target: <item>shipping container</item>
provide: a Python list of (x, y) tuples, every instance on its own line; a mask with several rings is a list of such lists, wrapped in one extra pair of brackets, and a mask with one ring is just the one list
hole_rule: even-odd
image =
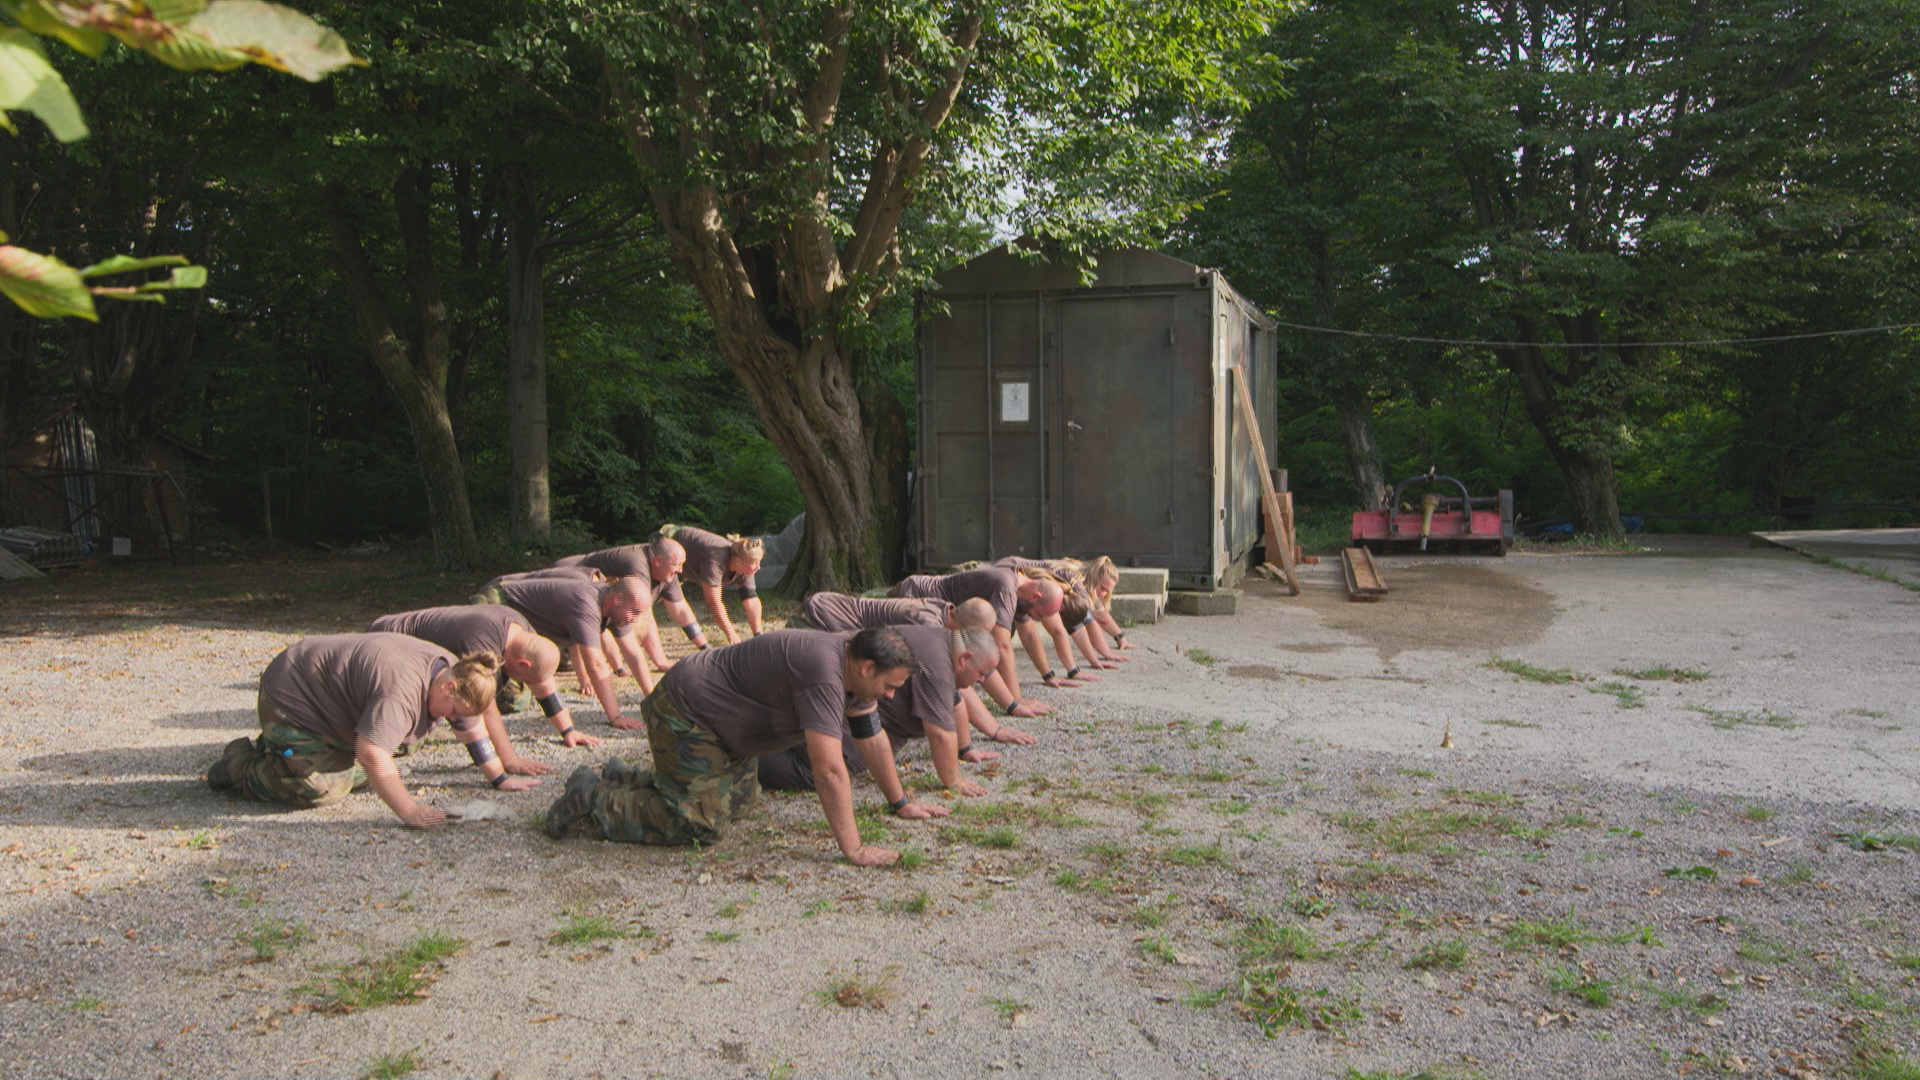
[(1039, 557), (1111, 555), (1121, 566), (1164, 567), (1174, 588), (1209, 590), (1234, 584), (1261, 536), (1258, 461), (1244, 435), (1230, 372), (1244, 370), (1269, 461), (1277, 461), (1277, 383), (1273, 323), (1231, 288), (1220, 273), (1153, 252), (1129, 248), (1101, 254), (1091, 283), (1073, 266), (1032, 262), (998, 248), (938, 276), (922, 300), (918, 358), (917, 459), (913, 504), (913, 554), (923, 570), (1012, 555)]

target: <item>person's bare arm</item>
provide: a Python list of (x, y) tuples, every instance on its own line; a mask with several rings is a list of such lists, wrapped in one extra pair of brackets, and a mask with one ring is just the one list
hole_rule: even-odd
[(962, 705), (956, 709), (956, 727), (962, 724), (968, 725), (976, 732), (992, 741), (1031, 746), (1036, 740), (1033, 735), (1004, 723), (1000, 723), (990, 716), (986, 708), (973, 688), (961, 691)]
[[(1011, 641), (1012, 636), (1008, 628), (995, 625), (993, 632), (1000, 653), (1000, 660), (997, 675), (1011, 700), (1018, 701), (1021, 695)], [(1004, 708), (1007, 702), (1001, 702)]]
[(724, 601), (723, 586), (703, 583), (700, 586), (707, 608), (729, 644), (736, 644), (741, 640), (732, 623)]
[[(510, 775), (504, 765), (506, 756), (499, 751), (500, 744), (493, 737), (483, 717), (452, 719), (450, 724), (458, 741), (472, 754), (476, 744), (480, 744), (485, 759), (475, 762), (482, 774), (497, 791), (523, 791), (539, 785), (540, 781), (528, 775)], [(491, 746), (493, 753), (485, 753), (484, 748)]]
[(1090, 676), (1075, 670), (1080, 666), (1074, 663), (1071, 637), (1065, 627), (1063, 617), (1057, 612), (1042, 619), (1042, 627), (1051, 638), (1055, 653), (1062, 665), (1060, 669), (1061, 679), (1053, 685), (1069, 686), (1078, 685), (1079, 681), (1099, 681), (1099, 676)]
[[(1035, 701), (1021, 700), (1015, 692), (1009, 690), (999, 670), (990, 672), (982, 681), (988, 696), (1011, 716), (1031, 718), (1053, 711), (1051, 706)], [(1002, 654), (1002, 664), (1006, 663), (1010, 651)]]
[[(957, 747), (960, 741), (957, 732), (945, 731), (929, 725), (925, 731), (935, 772), (940, 778), (943, 786), (964, 796), (977, 797), (987, 794), (987, 788), (960, 773)], [(960, 729), (966, 721), (956, 723), (956, 729)]]
[(876, 782), (888, 804), (902, 804), (891, 812), (904, 819), (917, 820), (946, 816), (951, 812), (946, 807), (915, 802), (906, 794), (899, 778), (889, 737), (883, 731), (867, 738), (854, 737), (854, 745)]
[[(561, 736), (563, 745), (570, 747), (594, 747), (600, 745), (602, 740), (579, 731), (574, 725), (569, 707), (562, 700), (559, 710), (547, 718)], [(549, 697), (560, 700), (557, 680), (549, 680), (529, 685), (529, 689), (535, 696), (537, 700)], [(541, 707), (544, 711), (547, 705), (543, 703)]]
[(806, 732), (806, 747), (818, 797), (825, 817), (836, 842), (849, 862), (858, 866), (879, 866), (892, 864), (899, 859), (899, 853), (891, 849), (863, 845), (854, 816), (850, 779), (842, 752), (841, 742), (837, 737), (810, 730)]
[(744, 597), (741, 601), (744, 615), (750, 631), (753, 635), (757, 636), (763, 633), (762, 606), (761, 599), (756, 595)]
[(656, 683), (647, 659), (642, 651), (639, 626), (628, 627), (628, 633), (624, 635), (615, 635), (614, 640), (621, 655), (640, 688), (643, 694), (651, 693)]
[(590, 648), (574, 645), (574, 664), (583, 674), (592, 687), (592, 692), (601, 705), (612, 727), (623, 730), (640, 730), (643, 726), (640, 722), (627, 717), (621, 713), (616, 688), (601, 651), (598, 647)]
[(1096, 669), (1104, 669), (1117, 666), (1109, 663), (1102, 658), (1094, 646), (1094, 636), (1098, 631), (1091, 622), (1071, 632), (1071, 636), (1089, 666)]
[(677, 600), (663, 600), (663, 605), (670, 620), (686, 634), (696, 647), (705, 648), (708, 643), (690, 604), (683, 599)]
[[(1130, 649), (1134, 647), (1125, 641), (1125, 631), (1117, 622), (1108, 610), (1100, 610), (1095, 612), (1095, 618), (1105, 632), (1113, 636), (1115, 648), (1121, 650)], [(1124, 661), (1129, 658), (1117, 658)]]
[[(1043, 638), (1043, 630), (1047, 629), (1044, 620), (1030, 619), (1016, 626), (1024, 648), (1036, 671), (1041, 677), (1043, 685), (1056, 688), (1077, 686), (1078, 684), (1063, 678), (1062, 669), (1056, 669), (1047, 658)], [(1047, 677), (1050, 672), (1052, 677)]]
[(506, 774), (530, 777), (543, 775), (554, 771), (551, 765), (521, 757), (512, 746), (501, 715), (497, 707), (490, 703), (481, 718), (483, 722), (482, 729), (491, 740), (497, 752), (499, 763)]
[(428, 828), (442, 823), (446, 816), (442, 810), (417, 802), (407, 789), (389, 752), (361, 737), (356, 737), (354, 744), (355, 759), (366, 774), (373, 791), (405, 825), (415, 828)]

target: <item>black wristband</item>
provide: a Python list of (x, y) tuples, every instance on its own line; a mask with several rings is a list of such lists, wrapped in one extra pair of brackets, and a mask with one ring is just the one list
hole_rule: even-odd
[(1057, 677), (1057, 671), (1050, 669), (1040, 676), (1041, 681), (1045, 683)]
[(508, 778), (508, 774), (504, 771), (497, 776), (490, 779), (489, 782), (492, 787), (496, 789), (501, 788)]
[(1077, 678), (1081, 670), (1080, 666), (1076, 666), (1069, 668), (1065, 676), (1068, 679), (1073, 679)]
[(545, 716), (550, 718), (565, 710), (566, 706), (558, 693), (552, 693), (540, 696), (537, 700)]
[(1115, 641), (1119, 642), (1124, 640), (1126, 636), (1126, 631), (1116, 631), (1113, 636)]
[(557, 732), (558, 736), (563, 739), (576, 732), (576, 727), (569, 723), (565, 728), (561, 729)]
[(911, 796), (903, 794), (901, 798), (891, 801), (889, 805), (892, 812), (897, 813), (911, 801)]

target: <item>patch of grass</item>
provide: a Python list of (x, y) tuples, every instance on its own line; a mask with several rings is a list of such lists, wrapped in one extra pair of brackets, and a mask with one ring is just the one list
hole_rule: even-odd
[(856, 975), (831, 975), (826, 988), (817, 994), (822, 1004), (847, 1008), (864, 1008), (874, 1010), (885, 1010), (892, 999), (894, 992), (890, 979), (884, 976), (877, 979), (869, 979)]
[(1796, 860), (1790, 864), (1788, 871), (1776, 879), (1776, 883), (1790, 885), (1809, 884), (1815, 880), (1815, 874), (1811, 864), (1805, 861)]
[(1852, 1074), (1857, 1080), (1920, 1080), (1920, 1063), (1898, 1050), (1888, 1047), (1877, 1047), (1865, 1051), (1856, 1064)]
[(1283, 969), (1267, 968), (1241, 972), (1235, 996), (1236, 1011), (1252, 1022), (1269, 1038), (1276, 1038), (1280, 1031), (1291, 1026), (1330, 1030), (1362, 1018), (1358, 998), (1350, 996), (1335, 996), (1328, 989), (1296, 987), (1286, 982), (1287, 974)]
[(1244, 967), (1284, 964), (1291, 961), (1311, 959), (1325, 954), (1311, 932), (1300, 926), (1279, 923), (1269, 916), (1262, 915), (1254, 918), (1232, 936), (1231, 944)]
[(1251, 801), (1242, 798), (1234, 798), (1212, 804), (1210, 808), (1214, 813), (1222, 815), (1241, 815), (1249, 812), (1253, 809)]
[(1011, 998), (996, 998), (988, 998), (988, 1003), (1003, 1020), (1010, 1021), (1017, 1015), (1030, 1011), (1030, 1007), (1027, 1003)]
[(1822, 554), (1800, 552), (1818, 564), (1848, 571), (1855, 574), (1898, 586), (1909, 591), (1920, 592), (1920, 584), (1908, 581), (1889, 571), (1858, 562), (1850, 562)]
[(1196, 769), (1189, 775), (1194, 779), (1201, 782), (1214, 783), (1224, 782), (1232, 780), (1235, 774), (1220, 765), (1216, 764)]
[(1189, 866), (1212, 865), (1223, 863), (1227, 860), (1227, 852), (1218, 844), (1175, 847), (1162, 850), (1158, 855), (1162, 861), (1178, 865)]
[(1889, 962), (1896, 967), (1909, 971), (1920, 972), (1920, 954), (1895, 953), (1889, 956)]
[(1170, 918), (1173, 904), (1171, 899), (1166, 902), (1154, 905), (1144, 904), (1136, 905), (1130, 916), (1131, 921), (1138, 926), (1149, 929), (1156, 929), (1166, 925)]
[(926, 865), (928, 858), (925, 853), (916, 848), (907, 848), (900, 851), (898, 860), (893, 864), (892, 869), (907, 871), (918, 869)]
[(1071, 891), (1097, 893), (1103, 895), (1110, 895), (1114, 892), (1115, 883), (1111, 877), (1104, 875), (1088, 875), (1070, 868), (1059, 871), (1053, 879), (1055, 884)]
[(1304, 918), (1323, 918), (1333, 911), (1334, 905), (1331, 901), (1319, 895), (1294, 892), (1288, 897), (1287, 906), (1295, 914)]
[(1541, 730), (1543, 726), (1537, 723), (1501, 718), (1483, 720), (1485, 725), (1522, 729)]
[(1708, 717), (1713, 727), (1720, 730), (1736, 730), (1746, 726), (1770, 728), (1778, 730), (1795, 730), (1804, 726), (1787, 715), (1775, 713), (1770, 710), (1744, 711), (1740, 710), (1724, 710), (1689, 704), (1687, 710)]
[(1438, 969), (1457, 969), (1463, 966), (1468, 958), (1470, 950), (1465, 938), (1456, 937), (1445, 941), (1430, 943), (1419, 950), (1406, 964), (1408, 968), (1421, 970)]
[(1433, 779), (1435, 774), (1432, 770), (1417, 768), (1401, 768), (1397, 770), (1402, 775), (1418, 779)]
[(1191, 1008), (1202, 1009), (1214, 1008), (1232, 992), (1227, 988), (1216, 988), (1208, 990), (1191, 990), (1180, 998), (1181, 1003)]
[(581, 915), (565, 912), (566, 924), (548, 937), (549, 944), (568, 946), (582, 946), (605, 940), (615, 940), (633, 937), (633, 932), (605, 916), (593, 915)]
[(360, 961), (323, 983), (301, 987), (299, 991), (312, 997), (323, 1011), (346, 1013), (387, 1005), (410, 1004), (421, 1000), (440, 963), (465, 948), (465, 940), (439, 933), (430, 933), (385, 956)]
[(1619, 708), (1630, 709), (1645, 707), (1645, 691), (1626, 683), (1614, 681), (1608, 681), (1600, 685), (1591, 692), (1601, 693), (1613, 696)]
[(1712, 1015), (1725, 1010), (1728, 1004), (1725, 998), (1716, 993), (1696, 991), (1690, 988), (1657, 986), (1653, 988), (1655, 1001), (1662, 1009), (1687, 1011), (1702, 1016)]
[(1134, 854), (1134, 849), (1127, 845), (1115, 842), (1101, 842), (1087, 845), (1082, 849), (1087, 855), (1106, 865), (1112, 866), (1124, 862)]
[(746, 910), (747, 904), (737, 901), (731, 901), (716, 909), (716, 915), (722, 918), (731, 919), (739, 917)]
[(1211, 666), (1220, 662), (1220, 658), (1205, 649), (1197, 648), (1192, 648), (1187, 650), (1185, 655), (1194, 662), (1205, 666)]
[(1556, 827), (1570, 829), (1593, 827), (1596, 823), (1579, 812), (1575, 812), (1564, 815), (1556, 821)]
[(954, 806), (952, 817), (982, 824), (1066, 828), (1088, 827), (1097, 823), (1090, 819), (1071, 814), (1060, 804), (1045, 805), (1007, 800), (989, 802), (964, 802)]
[(191, 850), (210, 850), (216, 847), (219, 842), (218, 834), (211, 831), (195, 831), (182, 842), (184, 846)]
[(1560, 966), (1548, 969), (1547, 978), (1549, 988), (1557, 992), (1566, 993), (1594, 1007), (1606, 1007), (1612, 1003), (1613, 983), (1606, 981), (1592, 979), (1576, 968)]
[(1177, 962), (1177, 955), (1171, 942), (1161, 934), (1144, 938), (1137, 943), (1142, 956), (1171, 966)]
[(788, 1059), (775, 1059), (769, 1063), (766, 1075), (768, 1080), (794, 1080), (797, 1074), (797, 1066)]
[(1767, 964), (1777, 964), (1791, 961), (1801, 955), (1801, 949), (1756, 935), (1743, 935), (1735, 950), (1736, 955), (1751, 962)]
[(1583, 681), (1585, 677), (1571, 669), (1561, 668), (1552, 669), (1544, 668), (1522, 661), (1496, 656), (1490, 658), (1483, 666), (1505, 672), (1527, 681), (1549, 685), (1562, 685)]
[(705, 936), (705, 940), (711, 943), (721, 944), (734, 942), (742, 936), (740, 931), (724, 931), (716, 930), (708, 932)]
[(1503, 814), (1432, 808), (1408, 810), (1389, 819), (1379, 828), (1380, 845), (1395, 853), (1409, 853), (1436, 850), (1438, 839), (1473, 832), (1507, 833), (1517, 825), (1516, 819)]
[(419, 1068), (418, 1047), (396, 1054), (384, 1054), (373, 1059), (362, 1074), (363, 1080), (397, 1080), (410, 1075)]
[(1712, 882), (1717, 881), (1719, 873), (1716, 868), (1705, 865), (1696, 865), (1689, 867), (1669, 867), (1662, 872), (1668, 878)]
[(1613, 674), (1641, 681), (1668, 681), (1678, 683), (1687, 683), (1704, 681), (1713, 677), (1711, 672), (1697, 668), (1673, 667), (1665, 665), (1658, 665), (1653, 667), (1639, 669), (1619, 668), (1612, 669)]
[(1771, 808), (1761, 803), (1750, 803), (1740, 810), (1740, 817), (1750, 822), (1761, 823), (1772, 821), (1776, 816), (1776, 812)]
[(880, 905), (880, 911), (891, 914), (924, 915), (931, 907), (931, 897), (927, 891), (921, 890), (909, 898), (883, 901)]
[(835, 906), (832, 900), (827, 898), (819, 898), (812, 902), (802, 913), (802, 918), (808, 918), (835, 911)]
[(315, 937), (310, 928), (300, 923), (289, 923), (270, 918), (263, 918), (256, 921), (250, 930), (238, 936), (239, 942), (252, 948), (255, 960), (263, 962), (275, 959), (281, 950), (311, 943)]
[(87, 1013), (100, 1011), (110, 1006), (108, 999), (89, 993), (77, 997), (63, 1006), (68, 1010), (80, 1013)]
[(982, 829), (966, 826), (948, 826), (942, 833), (979, 847), (1004, 850), (1020, 847), (1020, 838), (1018, 832), (1010, 826), (996, 826)]
[(1450, 799), (1490, 807), (1512, 807), (1522, 805), (1523, 799), (1519, 796), (1507, 793), (1455, 788), (1445, 788), (1441, 793)]
[(1900, 833), (1838, 832), (1833, 836), (1857, 850), (1871, 852), (1897, 848), (1912, 851), (1920, 851), (1920, 835)]
[(1542, 945), (1558, 948), (1599, 940), (1598, 935), (1571, 913), (1567, 916), (1543, 920), (1519, 919), (1508, 926), (1503, 933), (1502, 942), (1508, 948), (1519, 949)]

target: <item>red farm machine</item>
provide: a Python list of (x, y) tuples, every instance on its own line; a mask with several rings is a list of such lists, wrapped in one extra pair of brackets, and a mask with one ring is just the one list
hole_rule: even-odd
[[(1472, 496), (1460, 480), (1430, 471), (1407, 479), (1396, 485), (1383, 508), (1353, 513), (1351, 544), (1377, 553), (1440, 552), (1504, 556), (1511, 547), (1514, 535), (1513, 492), (1504, 489), (1492, 496)], [(1420, 493), (1414, 502), (1402, 502), (1409, 488), (1416, 486), (1432, 489)]]

